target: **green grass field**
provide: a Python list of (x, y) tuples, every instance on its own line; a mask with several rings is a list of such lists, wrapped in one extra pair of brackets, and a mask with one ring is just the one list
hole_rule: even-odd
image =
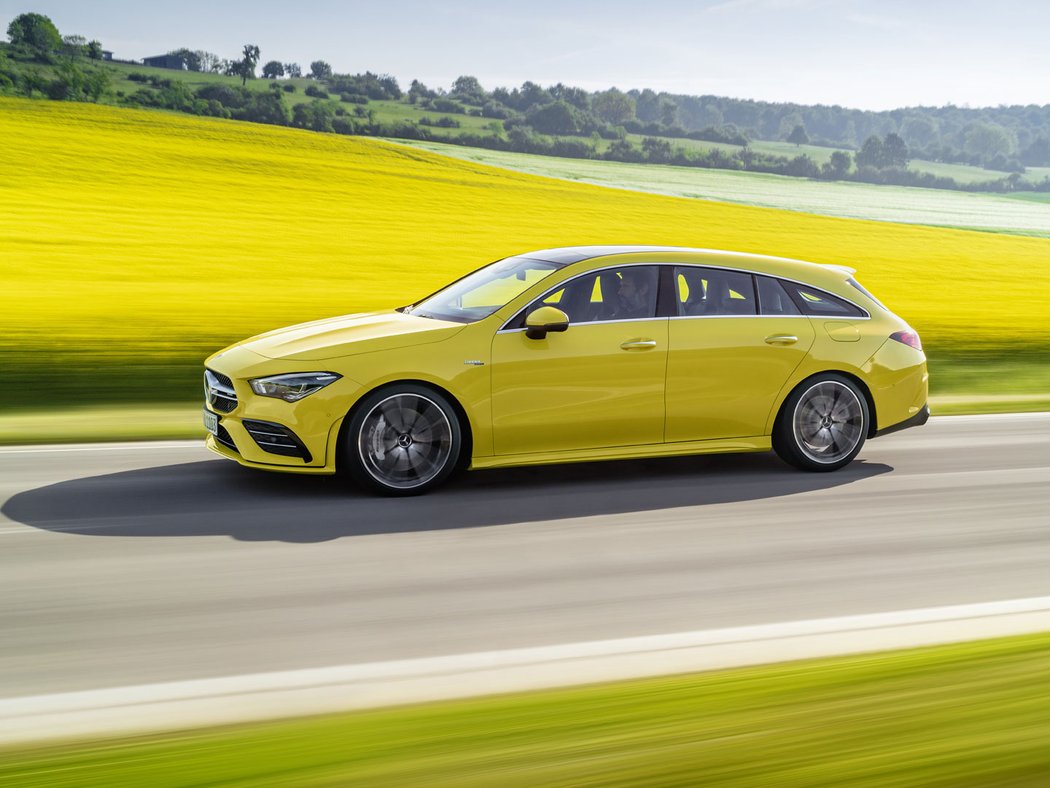
[(1012, 233), (1050, 237), (1050, 196), (1027, 193), (1010, 196), (846, 182), (827, 182), (758, 173), (561, 158), (497, 151), (431, 142), (396, 140), (391, 141), (471, 161), (544, 176), (613, 187), (685, 197), (715, 200), (842, 217)]
[(0, 784), (21, 788), (114, 788), (118, 786), (441, 786), (775, 786), (779, 788), (919, 786), (1042, 786), (1050, 771), (1050, 634), (931, 648), (645, 680), (270, 723), (0, 751)]

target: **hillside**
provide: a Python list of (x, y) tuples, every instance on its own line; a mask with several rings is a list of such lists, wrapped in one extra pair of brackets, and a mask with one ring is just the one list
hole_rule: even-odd
[(620, 162), (573, 159), (525, 154), (422, 141), (391, 140), (412, 147), (483, 164), (585, 183), (686, 197), (715, 200), (835, 216), (1050, 237), (1050, 195), (1023, 193), (1002, 195), (847, 182), (825, 182), (767, 174)]
[[(559, 84), (546, 88), (527, 81), (521, 88), (485, 90), (473, 77), (459, 77), (448, 92), (416, 83), (405, 93), (392, 77), (372, 74), (330, 75), (321, 79), (242, 79), (217, 73), (155, 68), (129, 63), (93, 61), (83, 56), (54, 54), (41, 59), (0, 43), (0, 94), (158, 108), (343, 134), (451, 142), (503, 151), (721, 170), (741, 170), (813, 179), (998, 192), (1050, 192), (1050, 108), (913, 108), (887, 113), (751, 101), (712, 96), (678, 96), (645, 90), (588, 92)], [(786, 142), (784, 129), (793, 124), (821, 131), (812, 145)], [(875, 150), (895, 137), (904, 158), (864, 152), (873, 135)], [(979, 134), (998, 151), (968, 152)]]
[[(733, 249), (857, 266), (861, 280), (920, 330), (934, 359), (1006, 358), (1045, 391), (1050, 304), (1050, 240), (845, 219), (602, 188), (497, 169), (374, 140), (157, 112), (72, 103), (0, 99), (0, 130), (7, 144), (0, 202), (1, 273), (6, 299), (0, 318), (0, 387), (4, 407), (122, 400), (173, 401), (197, 398), (201, 359), (211, 350), (244, 336), (295, 321), (408, 302), (486, 261), (530, 249), (572, 244), (637, 242)], [(1000, 368), (997, 380), (981, 374), (965, 379), (993, 389), (1010, 388)], [(959, 377), (942, 376), (934, 386), (961, 386)]]

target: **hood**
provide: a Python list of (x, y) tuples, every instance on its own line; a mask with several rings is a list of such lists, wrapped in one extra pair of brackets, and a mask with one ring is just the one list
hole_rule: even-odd
[(464, 328), (464, 324), (407, 315), (392, 310), (342, 316), (295, 325), (261, 334), (234, 345), (271, 359), (320, 360), (441, 341), (454, 335)]

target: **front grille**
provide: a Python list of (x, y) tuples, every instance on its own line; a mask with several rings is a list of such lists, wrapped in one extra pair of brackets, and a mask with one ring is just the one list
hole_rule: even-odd
[(220, 423), (215, 437), (216, 441), (234, 452), (239, 453), (236, 445), (227, 430)]
[(301, 457), (307, 464), (312, 460), (312, 456), (300, 439), (290, 429), (278, 424), (262, 421), (243, 419), (241, 424), (260, 448), (267, 452), (285, 456)]
[(237, 407), (237, 396), (230, 378), (222, 374), (206, 368), (204, 378), (206, 400), (215, 412), (229, 413)]

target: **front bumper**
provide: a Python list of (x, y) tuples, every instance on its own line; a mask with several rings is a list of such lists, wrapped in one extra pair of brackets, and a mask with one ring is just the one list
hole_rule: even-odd
[[(360, 390), (353, 380), (342, 378), (301, 400), (294, 402), (256, 395), (248, 383), (250, 379), (289, 371), (287, 362), (270, 360), (240, 348), (235, 348), (207, 360), (207, 369), (211, 371), (213, 388), (206, 387), (205, 409), (218, 417), (218, 435), (207, 435), (206, 446), (216, 453), (243, 465), (263, 469), (303, 473), (330, 474), (335, 472), (335, 449), (342, 420)], [(217, 396), (215, 373), (219, 373), (217, 387), (223, 392)]]

